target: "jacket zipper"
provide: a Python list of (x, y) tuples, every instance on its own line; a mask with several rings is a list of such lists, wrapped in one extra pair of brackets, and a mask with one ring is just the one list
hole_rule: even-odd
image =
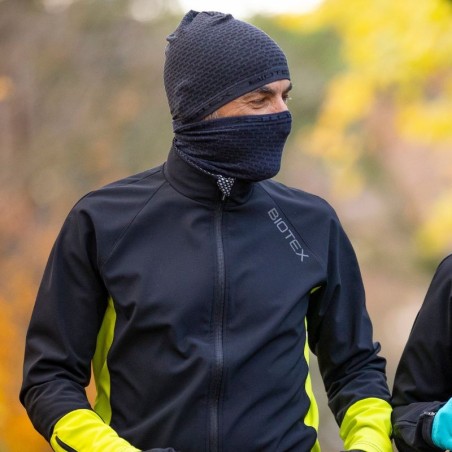
[(223, 198), (215, 213), (215, 230), (217, 265), (217, 277), (218, 291), (214, 302), (213, 313), (214, 356), (214, 364), (212, 376), (212, 389), (210, 411), (210, 443), (209, 452), (218, 452), (220, 449), (219, 445), (220, 403), (224, 364), (223, 335), (225, 295), (225, 264), (223, 238), (222, 225), (223, 227), (223, 210), (225, 199)]

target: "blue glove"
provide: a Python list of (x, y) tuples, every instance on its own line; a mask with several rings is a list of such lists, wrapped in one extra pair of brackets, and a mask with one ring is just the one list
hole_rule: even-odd
[(434, 417), (433, 421), (432, 430), (432, 442), (438, 447), (444, 450), (452, 449), (452, 397), (444, 406), (440, 408)]

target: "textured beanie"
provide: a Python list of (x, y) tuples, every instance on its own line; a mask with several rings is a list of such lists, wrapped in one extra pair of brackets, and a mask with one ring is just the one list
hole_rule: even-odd
[(252, 25), (236, 19), (232, 15), (215, 12), (202, 12), (190, 11), (185, 16), (177, 28), (167, 39), (166, 58), (164, 70), (164, 83), (173, 120), (179, 123), (187, 123), (200, 120), (232, 100), (244, 94), (274, 81), (290, 78), (286, 57), (280, 47), (265, 33)]

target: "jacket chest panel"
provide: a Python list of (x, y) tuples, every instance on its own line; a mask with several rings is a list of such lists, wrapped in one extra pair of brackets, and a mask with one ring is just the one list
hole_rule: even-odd
[(162, 324), (188, 328), (200, 328), (204, 324), (207, 330), (210, 319), (211, 303), (215, 289), (215, 250), (214, 245), (213, 214), (207, 209), (184, 209), (182, 204), (182, 208), (165, 209), (166, 214), (155, 219), (150, 215), (137, 222), (117, 248), (105, 269), (105, 276), (107, 287), (117, 307), (118, 314), (128, 322), (134, 322), (134, 328), (157, 328)]
[[(212, 310), (217, 296), (224, 297), (226, 326), (233, 332), (269, 320), (287, 326), (292, 321), (297, 325), (304, 320), (309, 292), (322, 280), (322, 270), (293, 225), (281, 215), (272, 203), (258, 201), (230, 209), (219, 206), (215, 209), (188, 202), (175, 202), (160, 206), (138, 219), (117, 246), (105, 269), (107, 287), (117, 306), (119, 316), (144, 328), (158, 327), (161, 323), (186, 328), (187, 334), (208, 333), (212, 319)], [(223, 294), (218, 293), (218, 284), (224, 284)]]
[(243, 330), (246, 326), (271, 321), (285, 325), (292, 321), (298, 325), (304, 322), (309, 295), (312, 289), (319, 286), (325, 278), (324, 270), (293, 225), (278, 213), (279, 222), (275, 222), (276, 207), (263, 202), (241, 212), (226, 212), (223, 221), (223, 239), (225, 254), (225, 265), (227, 270), (228, 326), (231, 330)]

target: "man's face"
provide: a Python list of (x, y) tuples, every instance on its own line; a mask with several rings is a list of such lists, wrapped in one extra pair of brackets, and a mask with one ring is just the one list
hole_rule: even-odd
[(216, 112), (216, 117), (226, 117), (250, 115), (271, 114), (283, 112), (288, 110), (287, 103), (292, 85), (288, 79), (275, 81), (243, 95), (219, 108)]

